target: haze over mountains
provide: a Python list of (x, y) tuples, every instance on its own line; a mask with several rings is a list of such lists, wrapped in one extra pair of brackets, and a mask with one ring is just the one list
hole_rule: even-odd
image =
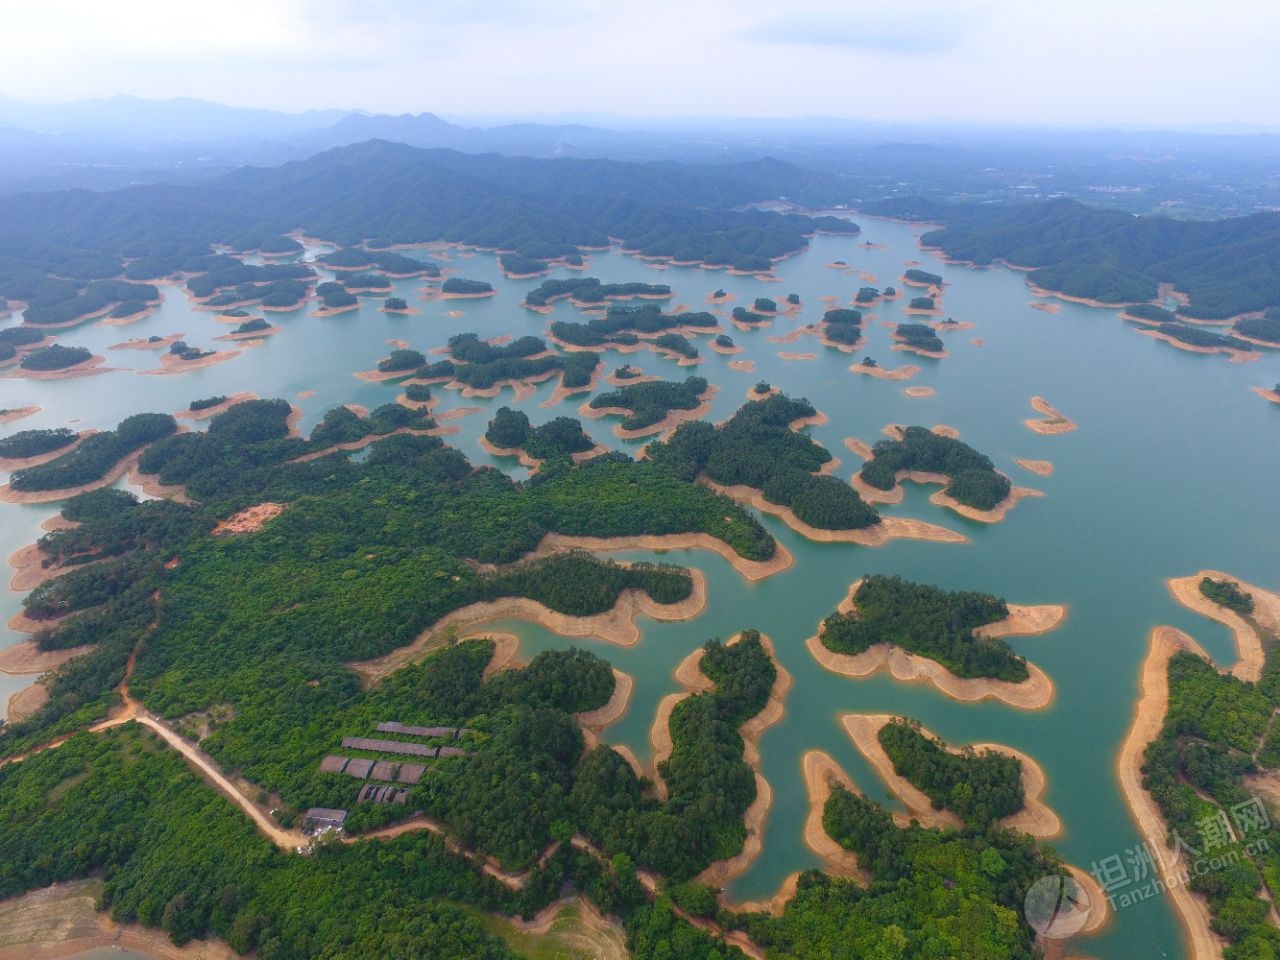
[(454, 123), (428, 112), (397, 116), (331, 109), (294, 113), (234, 107), (193, 99), (150, 100), (124, 96), (40, 106), (0, 96), (0, 193), (70, 188), (109, 189), (143, 182), (179, 182), (210, 177), (242, 165), (274, 166), (336, 147), (377, 139), (423, 147), (535, 157), (607, 158), (638, 161), (735, 162), (771, 157), (844, 176), (853, 196), (864, 202), (907, 196), (985, 201), (1069, 197), (1139, 213), (1163, 210), (1185, 218), (1233, 215), (1280, 207), (1280, 186), (1273, 173), (1280, 160), (1280, 137), (1273, 133), (1217, 133), (936, 126), (870, 123), (822, 118), (727, 120), (693, 124), (686, 120), (598, 118), (595, 123)]

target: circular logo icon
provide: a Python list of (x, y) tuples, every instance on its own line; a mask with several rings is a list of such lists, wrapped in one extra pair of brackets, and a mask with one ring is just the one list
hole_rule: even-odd
[(1087, 893), (1071, 876), (1052, 875), (1041, 878), (1030, 887), (1024, 902), (1024, 913), (1027, 923), (1041, 935), (1050, 939), (1064, 939), (1073, 935), (1081, 930), (1089, 918), (1090, 906)]

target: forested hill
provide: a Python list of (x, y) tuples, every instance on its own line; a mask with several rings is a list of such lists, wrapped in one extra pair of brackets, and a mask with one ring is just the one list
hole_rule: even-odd
[[(508, 249), (530, 259), (550, 259), (617, 238), (640, 252), (756, 270), (768, 269), (770, 259), (799, 250), (814, 230), (857, 232), (849, 221), (737, 209), (748, 203), (780, 197), (815, 206), (840, 198), (840, 179), (769, 160), (727, 165), (638, 164), (599, 160), (542, 160), (419, 149), (383, 141), (368, 141), (274, 168), (244, 168), (208, 183), (179, 186), (153, 185), (106, 193), (75, 191), (20, 195), (0, 200), (0, 277), (20, 266), (89, 280), (114, 276), (122, 255), (178, 260), (205, 253), (213, 241), (246, 250), (244, 243), (297, 230), (347, 245), (376, 237), (392, 243), (447, 240)], [(92, 275), (64, 266), (86, 259), (101, 259)]]
[(1136, 217), (1122, 212), (1094, 209), (1071, 199), (1032, 204), (1001, 206), (943, 203), (924, 200), (889, 201), (864, 207), (862, 212), (944, 224), (922, 236), (922, 244), (940, 248), (949, 258), (983, 264), (1002, 260), (1014, 265), (1035, 268), (1029, 279), (1038, 286), (1070, 295), (1117, 303), (1152, 300), (1160, 282), (1169, 282), (1190, 297), (1191, 305), (1178, 311), (1195, 318), (1218, 319), (1280, 306), (1280, 212), (1209, 221), (1181, 221), (1159, 216)]

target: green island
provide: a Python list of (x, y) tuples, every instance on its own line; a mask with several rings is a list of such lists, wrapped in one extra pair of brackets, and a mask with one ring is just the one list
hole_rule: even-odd
[(902, 718), (895, 718), (880, 728), (877, 735), (896, 772), (928, 796), (934, 808), (953, 812), (970, 826), (981, 829), (1024, 808), (1025, 798), (1022, 777), (1022, 763), (1018, 758), (992, 750), (977, 751), (969, 747), (955, 754), (943, 743), (923, 733), (918, 722)]
[(990, 511), (1009, 497), (1012, 487), (1010, 480), (996, 470), (991, 460), (958, 439), (938, 435), (925, 427), (909, 426), (902, 429), (900, 440), (888, 438), (877, 442), (872, 449), (872, 458), (863, 463), (858, 475), (866, 485), (882, 490), (891, 490), (897, 485), (899, 472), (917, 471), (946, 475), (948, 482), (943, 492), (955, 501), (978, 510)]
[(692, 479), (702, 476), (727, 487), (744, 486), (759, 490), (766, 501), (789, 509), (802, 522), (826, 530), (852, 530), (869, 528), (881, 522), (878, 512), (866, 504), (851, 486), (837, 477), (815, 473), (832, 460), (831, 453), (807, 436), (792, 429), (792, 423), (814, 416), (817, 411), (807, 401), (776, 394), (744, 405), (730, 420), (718, 426), (703, 422), (683, 423), (667, 441), (651, 444), (646, 457)]
[(633, 384), (597, 394), (588, 404), (591, 409), (603, 410), (610, 408), (629, 411), (620, 424), (623, 430), (638, 430), (663, 422), (674, 411), (689, 411), (697, 409), (703, 403), (703, 395), (708, 389), (708, 380), (691, 375), (682, 382), (656, 380)]
[(441, 290), (444, 294), (476, 296), (492, 294), (495, 290), (489, 282), (472, 280), (456, 277), (449, 277), (441, 284)]
[(1261, 316), (1241, 318), (1234, 324), (1233, 332), (1239, 335), (1262, 341), (1280, 346), (1280, 309), (1272, 308)]
[(826, 311), (820, 321), (822, 336), (831, 342), (856, 347), (863, 339), (862, 323), (864, 318), (860, 310), (845, 308), (835, 308)]
[(928, 286), (938, 286), (942, 284), (943, 278), (939, 275), (916, 268), (911, 268), (904, 271), (903, 278), (915, 285)]
[(226, 395), (215, 395), (205, 398), (191, 401), (188, 406), (188, 410), (192, 412), (196, 412), (218, 406), (226, 402), (228, 398)]
[(771, 318), (757, 312), (741, 307), (735, 307), (731, 312), (731, 319), (740, 324), (758, 326), (767, 324), (771, 322)]
[(600, 305), (609, 300), (619, 300), (642, 297), (666, 298), (673, 295), (670, 285), (638, 282), (605, 283), (594, 277), (546, 279), (537, 287), (526, 293), (524, 302), (526, 306), (543, 308), (560, 299), (568, 297), (576, 303), (587, 305)]
[(638, 306), (610, 305), (603, 317), (594, 317), (586, 323), (559, 321), (550, 324), (550, 334), (558, 341), (571, 346), (586, 347), (630, 346), (639, 343), (641, 336), (650, 336), (685, 327), (712, 330), (718, 326), (718, 319), (709, 312), (664, 313), (657, 304), (643, 304)]
[(384, 300), (383, 305), (384, 309), (391, 311), (408, 311), (408, 305), (404, 298), (398, 297), (389, 297)]
[(8, 483), (17, 492), (33, 492), (72, 489), (102, 480), (125, 458), (146, 446), (174, 433), (177, 428), (174, 418), (167, 414), (137, 414), (122, 420), (115, 429), (94, 434), (83, 441), (73, 450), (47, 463), (13, 472)]
[(269, 329), (273, 325), (264, 318), (252, 318), (240, 324), (233, 330), (233, 334), (238, 334), (253, 333)]
[(915, 323), (898, 323), (894, 333), (894, 338), (905, 347), (918, 351), (937, 354), (945, 352), (945, 346), (933, 328), (925, 324)]
[(988, 678), (1016, 683), (1029, 679), (1026, 661), (1015, 654), (1001, 638), (976, 636), (975, 629), (1006, 619), (1010, 612), (1004, 601), (989, 594), (970, 591), (946, 591), (928, 584), (915, 583), (896, 576), (871, 575), (864, 578), (852, 598), (857, 608), (849, 613), (835, 612), (823, 621), (820, 636), (821, 645), (835, 653), (856, 655), (879, 643), (890, 643), (914, 654), (936, 661), (960, 678)]
[(557, 417), (536, 427), (531, 426), (528, 415), (505, 406), (498, 409), (488, 425), (484, 436), (494, 447), (522, 450), (535, 459), (547, 461), (558, 458), (570, 458), (574, 454), (592, 450), (596, 444), (584, 431), (579, 420), (565, 416)]
[(24, 355), (19, 365), (25, 370), (49, 372), (67, 369), (91, 359), (93, 355), (87, 348), (75, 346), (71, 347), (56, 343), (36, 349)]
[(43, 455), (67, 447), (77, 439), (78, 434), (69, 428), (25, 430), (0, 439), (0, 458), (23, 459)]

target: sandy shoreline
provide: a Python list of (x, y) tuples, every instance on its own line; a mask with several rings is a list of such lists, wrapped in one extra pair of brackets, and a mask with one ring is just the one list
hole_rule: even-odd
[[(1121, 789), (1141, 835), (1154, 845), (1160, 845), (1168, 834), (1168, 827), (1156, 803), (1143, 788), (1142, 767), (1146, 748), (1159, 735), (1167, 712), (1169, 699), (1168, 668), (1169, 660), (1182, 649), (1205, 657), (1203, 649), (1187, 635), (1171, 627), (1158, 626), (1151, 631), (1148, 654), (1144, 661), (1140, 678), (1140, 695), (1135, 708), (1132, 722), (1116, 760), (1116, 769)], [(1186, 943), (1192, 960), (1217, 960), (1222, 957), (1225, 941), (1212, 931), (1207, 903), (1184, 884), (1167, 857), (1159, 857), (1155, 866), (1165, 883), (1183, 927)]]
[(820, 750), (809, 750), (804, 753), (801, 763), (809, 804), (804, 831), (804, 841), (811, 851), (823, 860), (825, 870), (833, 875), (858, 879), (865, 884), (871, 882), (870, 874), (859, 867), (856, 854), (840, 846), (826, 831), (822, 823), (825, 804), (837, 784), (854, 793), (860, 793), (850, 777), (831, 756)]
[(1024, 425), (1034, 432), (1044, 435), (1054, 435), (1068, 433), (1074, 431), (1078, 428), (1078, 424), (1070, 420), (1041, 396), (1033, 396), (1030, 401), (1031, 407), (1043, 416), (1039, 418), (1028, 418), (1023, 421)]
[(910, 364), (890, 369), (877, 366), (868, 366), (856, 362), (849, 367), (850, 372), (864, 374), (880, 380), (909, 380), (919, 373), (921, 369), (918, 365)]
[(1256, 351), (1246, 351), (1227, 346), (1216, 346), (1212, 347), (1189, 344), (1160, 330), (1148, 328), (1137, 330), (1139, 334), (1161, 341), (1183, 351), (1205, 355), (1220, 354), (1227, 354), (1233, 363), (1239, 363), (1260, 360), (1262, 354)]
[(0, 651), (0, 673), (17, 676), (28, 675), (40, 675), (94, 649), (93, 645), (86, 645), (60, 650), (42, 651), (38, 649), (34, 640), (25, 640)]
[(943, 543), (968, 543), (967, 536), (950, 529), (916, 519), (896, 517), (882, 517), (881, 522), (871, 527), (853, 530), (829, 530), (817, 528), (803, 522), (789, 509), (766, 501), (761, 491), (745, 486), (724, 486), (700, 477), (699, 482), (739, 503), (777, 517), (793, 530), (812, 541), (850, 543), (866, 546), (880, 546), (897, 539), (922, 540)]
[(187, 373), (206, 368), (232, 359), (240, 354), (242, 350), (225, 350), (214, 352), (194, 360), (184, 360), (176, 355), (168, 353), (159, 356), (160, 369), (137, 371), (141, 375), (175, 375)]
[[(896, 772), (894, 765), (879, 739), (879, 731), (895, 717), (889, 714), (850, 714), (841, 715), (841, 723), (854, 744), (873, 767), (887, 787), (907, 809), (907, 813), (894, 813), (895, 822), (901, 827), (915, 820), (927, 828), (958, 829), (963, 825), (962, 819), (951, 811), (935, 809), (929, 797)], [(1053, 839), (1062, 833), (1062, 823), (1059, 817), (1043, 803), (1041, 796), (1047, 785), (1047, 778), (1038, 764), (1024, 753), (999, 744), (973, 744), (973, 748), (980, 752), (988, 750), (1015, 757), (1022, 765), (1022, 782), (1025, 795), (1024, 809), (998, 821), (999, 825), (1027, 833), (1039, 840)], [(946, 749), (951, 753), (960, 755), (964, 747), (948, 743)], [(937, 735), (922, 727), (920, 733), (931, 739), (944, 743)]]
[(528, 598), (510, 598), (474, 603), (448, 614), (426, 629), (407, 645), (373, 660), (346, 664), (367, 683), (372, 683), (416, 661), (420, 655), (436, 650), (461, 628), (471, 632), (491, 622), (512, 619), (528, 620), (564, 637), (590, 637), (620, 646), (631, 646), (640, 641), (640, 632), (636, 619), (642, 615), (661, 621), (675, 621), (691, 619), (701, 613), (706, 604), (706, 580), (699, 570), (692, 568), (693, 590), (689, 597), (675, 604), (658, 604), (642, 591), (624, 590), (614, 607), (602, 614), (580, 617), (562, 614)]
[(237, 404), (259, 399), (255, 393), (244, 391), (229, 395), (222, 403), (196, 411), (188, 409), (176, 412), (172, 415), (177, 419), (197, 421), (211, 418)]
[[(1017, 683), (986, 678), (960, 678), (934, 660), (908, 652), (893, 644), (879, 643), (856, 655), (836, 653), (823, 646), (819, 632), (806, 640), (806, 647), (817, 662), (831, 672), (855, 678), (865, 677), (886, 669), (894, 679), (906, 682), (930, 682), (947, 697), (964, 702), (978, 702), (988, 698), (999, 700), (1016, 709), (1035, 710), (1046, 708), (1052, 701), (1056, 691), (1048, 675), (1031, 663), (1027, 662), (1028, 680)], [(980, 628), (983, 636), (993, 637), (1037, 635), (1056, 628), (1066, 616), (1066, 607), (1059, 605), (1026, 606), (1009, 604), (1010, 615), (1005, 620)], [(861, 584), (861, 580), (854, 582), (836, 611), (846, 614), (856, 609), (854, 598)]]
[(1054, 465), (1051, 461), (1019, 458), (1015, 458), (1014, 463), (1030, 472), (1040, 476), (1051, 476), (1054, 471)]
[(0, 487), (0, 501), (18, 504), (38, 504), (49, 503), (70, 498), (79, 494), (103, 488), (111, 485), (136, 467), (138, 460), (150, 444), (120, 459), (101, 479), (75, 487), (25, 492), (13, 490), (9, 483)]
[[(625, 429), (619, 424), (613, 425), (612, 432), (621, 439), (637, 439), (674, 430), (685, 422), (701, 419), (709, 413), (713, 404), (713, 400), (719, 389), (716, 385), (712, 384), (698, 397), (699, 403), (697, 407), (688, 410), (672, 409), (662, 420), (644, 427), (633, 429)], [(578, 408), (579, 415), (591, 419), (598, 419), (608, 416), (630, 416), (634, 414), (630, 408), (618, 406), (592, 408), (589, 400)]]
[(1257, 395), (1275, 404), (1280, 404), (1280, 393), (1273, 389), (1254, 386), (1250, 388)]
[(76, 438), (66, 445), (48, 452), (27, 457), (17, 458), (10, 458), (0, 457), (0, 470), (13, 471), (37, 466), (47, 463), (75, 450), (86, 438), (98, 432), (93, 429), (87, 429), (79, 432)]
[(28, 417), (40, 412), (43, 408), (33, 405), (16, 408), (11, 408), (0, 413), (0, 425), (7, 424)]
[(29, 370), (18, 366), (8, 371), (4, 376), (13, 379), (53, 381), (72, 379), (112, 372), (116, 369), (101, 366), (106, 362), (106, 357), (95, 354), (84, 360), (71, 366), (55, 370)]
[(1273, 635), (1280, 635), (1280, 595), (1256, 586), (1216, 570), (1202, 570), (1191, 576), (1166, 580), (1167, 586), (1176, 601), (1193, 612), (1222, 624), (1232, 631), (1236, 645), (1237, 661), (1229, 670), (1234, 676), (1247, 682), (1257, 682), (1261, 677), (1265, 661), (1263, 640), (1248, 622), (1239, 614), (1208, 599), (1199, 591), (1199, 583), (1204, 577), (1232, 582), (1242, 591), (1251, 595), (1255, 606), (1253, 617), (1263, 629)]
[(794, 563), (794, 558), (782, 543), (778, 543), (773, 557), (766, 561), (749, 560), (738, 555), (728, 544), (705, 533), (692, 533), (657, 535), (639, 535), (605, 538), (566, 535), (555, 533), (547, 534), (536, 549), (521, 559), (524, 560), (566, 550), (583, 549), (593, 552), (628, 550), (651, 550), (661, 552), (676, 550), (706, 550), (717, 554), (730, 563), (738, 574), (751, 583), (789, 569)]

